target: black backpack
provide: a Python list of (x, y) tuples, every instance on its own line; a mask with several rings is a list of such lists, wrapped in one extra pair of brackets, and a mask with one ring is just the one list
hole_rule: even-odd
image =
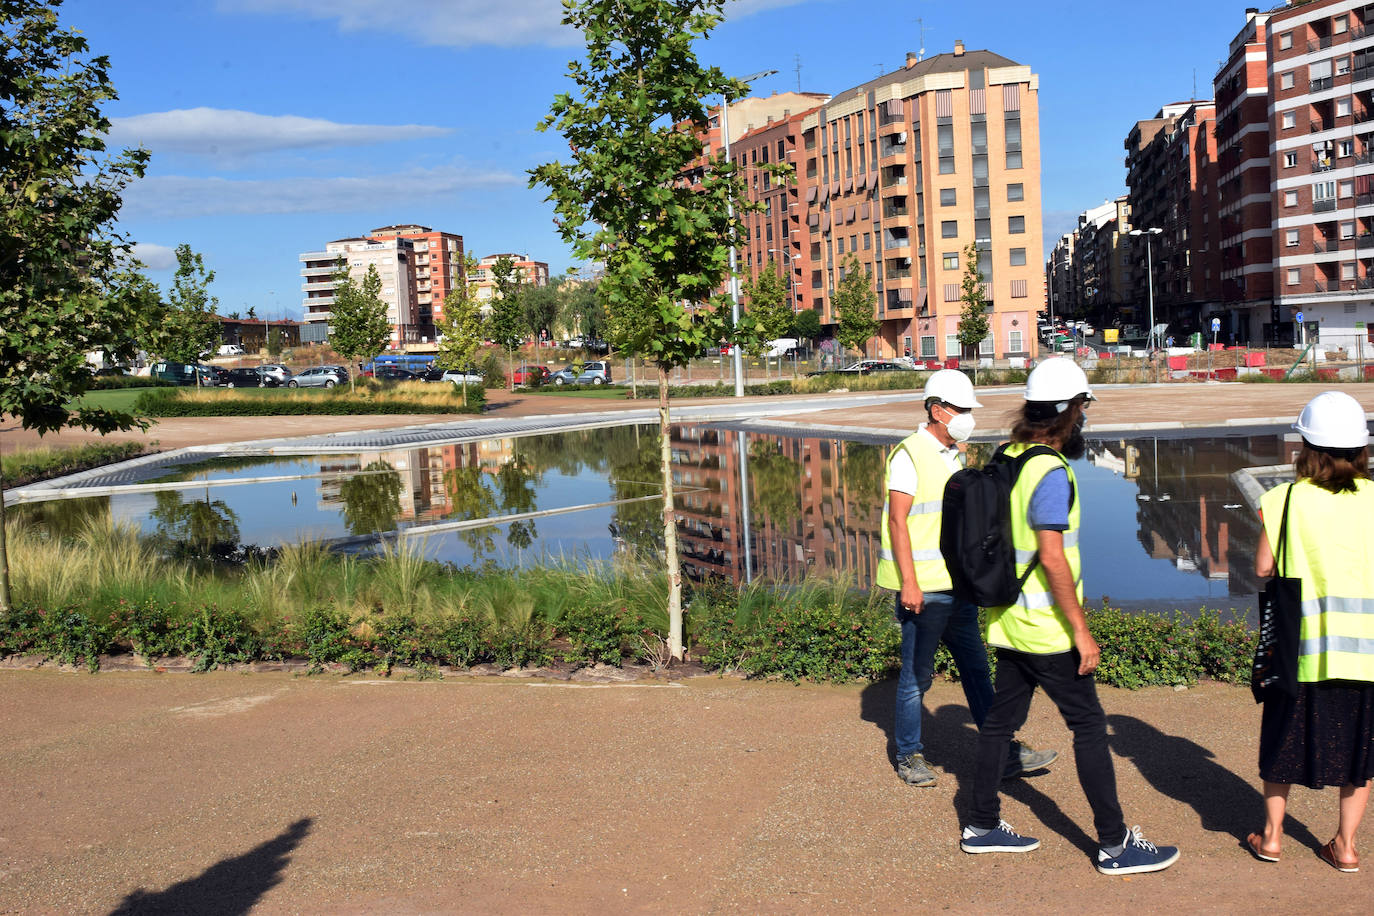
[[(1010, 493), (1026, 462), (1037, 455), (1060, 455), (1046, 445), (1033, 445), (1015, 457), (1007, 456), (1005, 444), (998, 448), (984, 468), (964, 468), (951, 476), (944, 491), (940, 549), (952, 580), (952, 589), (957, 597), (984, 607), (998, 607), (1014, 603), (1039, 560), (1038, 551), (1021, 577), (1016, 576), (1010, 514)], [(1071, 484), (1071, 505), (1075, 494)]]

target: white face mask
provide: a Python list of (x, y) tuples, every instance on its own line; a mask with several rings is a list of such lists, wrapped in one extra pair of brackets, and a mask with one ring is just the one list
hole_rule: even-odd
[(956, 442), (965, 442), (970, 438), (975, 428), (975, 420), (971, 412), (963, 412), (955, 415), (946, 421), (945, 428), (951, 438)]

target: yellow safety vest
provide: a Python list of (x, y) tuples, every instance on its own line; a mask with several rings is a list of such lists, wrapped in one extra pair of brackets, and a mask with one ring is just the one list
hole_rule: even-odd
[[(952, 581), (939, 549), (940, 532), (945, 484), (953, 472), (939, 451), (938, 445), (931, 435), (919, 430), (898, 444), (888, 458), (887, 481), (891, 476), (891, 461), (900, 452), (905, 452), (911, 459), (917, 475), (917, 492), (913, 494), (907, 525), (917, 581), (922, 591), (944, 591), (952, 588)], [(900, 571), (893, 555), (889, 525), (889, 505), (885, 499), (881, 525), (881, 545), (876, 581), (878, 586), (895, 590), (901, 589)]]
[[(992, 645), (1032, 654), (1052, 654), (1070, 651), (1073, 646), (1072, 630), (1066, 617), (1056, 608), (1043, 565), (1038, 564), (1027, 578), (1016, 603), (1003, 607), (989, 609), (988, 643)], [(1028, 512), (1035, 489), (1048, 473), (1057, 468), (1066, 468), (1072, 492), (1077, 493), (1076, 477), (1064, 458), (1052, 455), (1039, 455), (1029, 459), (1012, 489), (1010, 518), (1017, 576), (1023, 575), (1035, 556), (1038, 545), (1035, 531), (1028, 522)], [(1069, 528), (1063, 532), (1064, 551), (1081, 603), (1082, 597), (1081, 566), (1079, 549), (1080, 501), (1075, 497), (1070, 507), (1068, 517)], [(1007, 457), (1016, 457), (1030, 445), (1015, 443), (1006, 448)]]
[(1301, 614), (1297, 680), (1302, 683), (1338, 679), (1374, 682), (1374, 481), (1357, 480), (1355, 493), (1332, 493), (1305, 480), (1271, 489), (1261, 499), (1264, 528), (1270, 546), (1277, 551), (1286, 489), (1294, 488), (1289, 502), (1285, 556), (1276, 560), (1281, 574), (1301, 579)]

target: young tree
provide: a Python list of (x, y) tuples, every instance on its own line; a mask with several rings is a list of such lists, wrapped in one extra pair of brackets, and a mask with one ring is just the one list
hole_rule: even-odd
[(510, 256), (499, 256), (491, 269), (494, 286), (490, 312), (487, 317), (487, 333), (490, 339), (506, 350), (508, 358), (507, 377), (509, 387), (513, 390), (514, 384), (513, 350), (520, 346), (529, 330), (526, 326), (522, 306), (524, 287), (523, 281)]
[(558, 94), (539, 130), (558, 129), (569, 143), (571, 163), (549, 162), (531, 171), (531, 186), (545, 185), (554, 204), (558, 228), (580, 258), (606, 265), (597, 291), (608, 315), (608, 339), (617, 349), (649, 360), (658, 371), (664, 542), (669, 580), (669, 650), (674, 658), (683, 658), (681, 580), (670, 450), (669, 373), (716, 342), (736, 334), (729, 321), (728, 300), (714, 295), (728, 272), (728, 249), (743, 236), (742, 214), (748, 208), (742, 183), (722, 156), (708, 162), (701, 183), (690, 187), (682, 176), (701, 157), (701, 136), (709, 127), (703, 100), (709, 96), (743, 97), (747, 87), (697, 60), (692, 46), (711, 32), (721, 19), (722, 0), (565, 0), (563, 23), (579, 31), (586, 40), (586, 57), (568, 64), (576, 92)]
[(285, 349), (286, 340), (284, 331), (279, 327), (272, 328), (268, 335), (266, 346), (267, 351), (270, 356), (275, 359), (279, 357)]
[[(451, 289), (444, 299), (442, 316), (436, 324), (439, 336), (438, 352), (435, 362), (438, 368), (464, 370), (471, 366), (481, 344), (483, 323), (480, 306), (476, 298), (474, 285), (469, 283)], [(477, 262), (469, 256), (466, 260), (466, 275), (470, 276)], [(466, 382), (465, 376), (462, 385), (463, 404), (467, 405)]]
[[(385, 348), (392, 336), (385, 303), (380, 299), (381, 279), (374, 264), (369, 266), (361, 284), (355, 284), (344, 263), (341, 258), (333, 277), (335, 288), (329, 336), (330, 345), (351, 364), (363, 357), (374, 357)], [(350, 388), (355, 387), (354, 373), (350, 372)]]
[[(141, 337), (161, 322), (162, 307), (156, 288), (137, 272), (131, 241), (114, 230), (124, 188), (143, 174), (149, 153), (142, 150), (107, 153), (104, 138), (111, 126), (101, 107), (117, 96), (108, 75), (109, 59), (90, 55), (86, 38), (60, 27), (54, 2), (38, 0), (0, 0), (0, 265), (0, 412), (43, 434), (74, 425), (103, 433), (148, 425), (126, 412), (75, 404), (93, 380), (85, 355), (98, 352), (110, 363), (134, 357)], [(5, 536), (3, 482), (0, 478), (0, 613), (12, 610)]]
[(962, 306), (961, 317), (957, 327), (958, 338), (962, 347), (974, 354), (974, 379), (976, 385), (978, 372), (977, 347), (988, 335), (989, 323), (986, 313), (986, 300), (983, 288), (984, 279), (979, 266), (979, 254), (976, 244), (970, 243), (965, 250), (965, 267), (961, 282), (961, 298)]
[(868, 342), (877, 332), (880, 326), (879, 322), (874, 316), (876, 296), (872, 283), (871, 275), (853, 253), (841, 264), (844, 275), (837, 286), (832, 300), (838, 323), (837, 337), (842, 347), (857, 349), (862, 357)]
[[(177, 266), (172, 290), (167, 299), (168, 309), (166, 320), (150, 341), (152, 349), (168, 359), (192, 365), (217, 348), (222, 337), (222, 325), (217, 313), (218, 299), (208, 292), (216, 274), (205, 269), (202, 256), (183, 243), (176, 248)], [(196, 377), (198, 386), (202, 377), (197, 370)]]
[(795, 315), (787, 297), (786, 281), (773, 262), (769, 261), (757, 279), (746, 284), (744, 290), (748, 303), (748, 311), (754, 323), (759, 340), (759, 351), (766, 341), (788, 336), (793, 332)]
[(522, 319), (524, 325), (535, 338), (539, 341), (541, 333), (547, 331), (551, 336), (566, 292), (561, 285), (548, 284), (544, 286), (529, 286), (525, 288), (521, 297)]
[(805, 308), (795, 314), (794, 331), (799, 340), (804, 340), (810, 343), (820, 336), (822, 330), (819, 316), (813, 309)]
[(597, 294), (597, 282), (566, 282), (559, 287), (562, 293), (560, 304), (559, 322), (576, 334), (589, 338), (604, 338), (606, 331), (606, 320), (605, 305)]

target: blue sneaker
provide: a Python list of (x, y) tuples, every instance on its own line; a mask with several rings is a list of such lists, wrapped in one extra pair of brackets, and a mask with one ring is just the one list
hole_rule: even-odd
[(1161, 871), (1171, 866), (1180, 856), (1178, 848), (1173, 846), (1157, 846), (1144, 838), (1137, 825), (1127, 831), (1122, 852), (1113, 856), (1106, 849), (1099, 849), (1096, 867), (1099, 872), (1106, 875), (1126, 875)]
[(966, 826), (963, 831), (960, 846), (961, 850), (969, 854), (992, 853), (1019, 853), (1028, 852), (1039, 848), (1040, 840), (1019, 835), (1004, 821), (999, 821), (998, 827), (980, 836), (975, 833), (974, 828)]

